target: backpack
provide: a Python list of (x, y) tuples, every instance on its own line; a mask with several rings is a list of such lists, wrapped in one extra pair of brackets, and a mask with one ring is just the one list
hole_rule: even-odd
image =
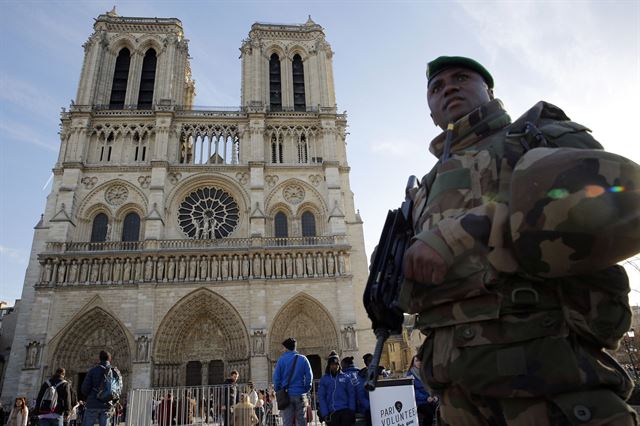
[(54, 413), (57, 406), (58, 400), (58, 395), (57, 388), (62, 384), (67, 382), (63, 380), (54, 385), (48, 380), (45, 382), (47, 387), (43, 395), (38, 408), (41, 414), (45, 414)]
[(103, 379), (97, 391), (97, 395), (96, 396), (98, 400), (105, 403), (114, 402), (120, 399), (120, 395), (122, 388), (122, 380), (119, 371), (114, 367), (107, 367), (100, 365), (100, 367), (104, 369)]

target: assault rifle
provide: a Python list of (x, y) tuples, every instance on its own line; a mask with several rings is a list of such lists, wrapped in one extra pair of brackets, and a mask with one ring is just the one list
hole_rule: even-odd
[(376, 336), (376, 344), (372, 361), (368, 367), (366, 389), (370, 391), (375, 390), (378, 373), (378, 367), (384, 344), (388, 337), (392, 334), (401, 334), (405, 315), (398, 305), (398, 298), (404, 277), (403, 272), (403, 260), (405, 252), (411, 244), (411, 240), (413, 236), (412, 217), (413, 201), (410, 196), (410, 192), (416, 185), (417, 180), (415, 176), (411, 176), (407, 183), (404, 201), (399, 208), (388, 213), (378, 245), (374, 254), (367, 283), (363, 297), (363, 303), (370, 319)]

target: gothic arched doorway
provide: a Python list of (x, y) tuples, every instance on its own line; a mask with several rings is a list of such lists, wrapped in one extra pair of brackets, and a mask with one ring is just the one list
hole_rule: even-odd
[(128, 388), (131, 366), (130, 343), (125, 329), (116, 318), (99, 307), (95, 307), (78, 318), (74, 318), (62, 333), (52, 341), (52, 345), (55, 349), (50, 359), (48, 375), (52, 373), (59, 367), (65, 367), (67, 379), (71, 381), (74, 388), (79, 389), (87, 371), (94, 366), (98, 361), (100, 351), (105, 350), (112, 354), (112, 364), (118, 368), (122, 375), (125, 394)]
[[(281, 343), (288, 337), (294, 337), (297, 341), (297, 350), (308, 357), (312, 367), (315, 379), (319, 379), (321, 374), (316, 376), (318, 371), (322, 372), (322, 362), (332, 350), (340, 351), (338, 336), (335, 324), (328, 311), (316, 300), (305, 294), (300, 294), (289, 301), (273, 319), (269, 341), (269, 360), (274, 366), (280, 354)], [(272, 374), (273, 367), (269, 373)]]
[(153, 358), (154, 366), (153, 385), (157, 387), (202, 384), (219, 384), (223, 366), (227, 373), (233, 369), (238, 370), (241, 377), (249, 377), (249, 337), (242, 319), (232, 305), (220, 296), (206, 289), (200, 289), (184, 297), (167, 313), (156, 333)]

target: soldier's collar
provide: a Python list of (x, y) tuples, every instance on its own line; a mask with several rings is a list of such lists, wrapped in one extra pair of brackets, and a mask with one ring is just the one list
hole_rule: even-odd
[[(500, 129), (504, 128), (510, 124), (511, 120), (504, 107), (502, 102), (498, 99), (494, 99), (471, 112), (454, 123), (452, 140), (450, 149), (452, 153), (456, 152), (473, 145), (480, 140)], [(447, 132), (444, 131), (431, 141), (429, 151), (439, 159), (443, 152)]]

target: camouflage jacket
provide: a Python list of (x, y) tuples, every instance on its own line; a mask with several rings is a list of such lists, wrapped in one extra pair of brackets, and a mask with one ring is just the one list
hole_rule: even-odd
[[(613, 360), (591, 360), (593, 374), (586, 382), (581, 375), (592, 371), (566, 371), (571, 377), (556, 372), (557, 382), (523, 386), (520, 390), (513, 388), (509, 381), (493, 380), (500, 375), (522, 377), (527, 367), (519, 354), (508, 350), (502, 354), (494, 348), (540, 340), (574, 336), (600, 352), (602, 347), (615, 348), (631, 322), (628, 301), (629, 283), (623, 268), (615, 266), (591, 275), (549, 279), (530, 275), (520, 269), (511, 249), (508, 230), (510, 182), (513, 168), (525, 151), (523, 145), (535, 146), (538, 134), (523, 132), (524, 122), (532, 122), (553, 146), (592, 149), (603, 149), (585, 127), (570, 121), (559, 108), (541, 101), (513, 124), (499, 100), (493, 100), (456, 122), (451, 140), (450, 158), (440, 162), (423, 178), (414, 198), (414, 236), (439, 252), (449, 266), (445, 281), (438, 285), (405, 282), (400, 297), (405, 312), (419, 314), (415, 325), (428, 335), (435, 330), (435, 341), (430, 340), (433, 375), (426, 378), (432, 388), (448, 382), (459, 382), (481, 394), (494, 394), (502, 396), (549, 394), (607, 382), (621, 394), (629, 393), (628, 377), (622, 371), (604, 379), (596, 364), (603, 363), (618, 368)], [(441, 159), (447, 132), (432, 140), (430, 151)], [(496, 363), (503, 372), (488, 373), (486, 381), (468, 378), (472, 371), (494, 371)], [(568, 352), (565, 347), (542, 345), (535, 350)], [(575, 354), (563, 361), (559, 355), (554, 366), (577, 363)], [(544, 377), (554, 374), (541, 370), (531, 374)], [(460, 366), (451, 369), (454, 358)], [(455, 348), (470, 348), (461, 353)], [(444, 369), (436, 375), (439, 364)], [(523, 348), (512, 347), (517, 352)]]

